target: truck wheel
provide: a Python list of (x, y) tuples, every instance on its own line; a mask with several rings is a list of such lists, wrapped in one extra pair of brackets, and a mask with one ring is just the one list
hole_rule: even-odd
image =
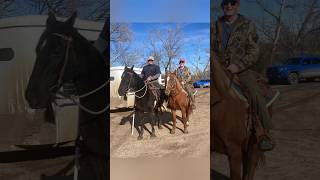
[(289, 84), (294, 85), (294, 84), (298, 84), (299, 82), (299, 75), (296, 73), (290, 73), (288, 77), (288, 80)]

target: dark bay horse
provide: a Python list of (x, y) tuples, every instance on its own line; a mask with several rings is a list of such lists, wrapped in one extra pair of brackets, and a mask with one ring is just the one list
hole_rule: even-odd
[(246, 102), (242, 101), (230, 87), (232, 79), (236, 81), (236, 77), (232, 78), (229, 76), (229, 72), (225, 70), (223, 66), (218, 61), (216, 58), (212, 57), (211, 62), (211, 76), (214, 82), (211, 88), (211, 97), (210, 104), (211, 112), (210, 116), (211, 120), (211, 137), (210, 141), (211, 147), (211, 151), (213, 151), (227, 155), (229, 161), (231, 180), (253, 180), (255, 171), (259, 161), (264, 161), (264, 154), (258, 147), (257, 132), (262, 131), (261, 125), (259, 119), (252, 123), (249, 117), (251, 116), (249, 113)]
[(172, 114), (173, 128), (172, 126), (171, 134), (175, 134), (176, 124), (176, 110), (180, 110), (182, 114), (183, 123), (184, 127), (184, 133), (188, 133), (187, 126), (187, 124), (189, 121), (190, 116), (192, 112), (191, 103), (187, 93), (183, 88), (181, 84), (174, 73), (167, 73), (166, 76), (166, 87), (165, 92), (168, 97), (168, 106), (171, 110)]
[(155, 132), (155, 127), (157, 121), (158, 123), (158, 129), (162, 129), (161, 117), (160, 119), (159, 114), (161, 110), (162, 103), (164, 102), (165, 98), (163, 93), (160, 94), (160, 100), (156, 104), (156, 99), (152, 92), (148, 88), (148, 83), (144, 82), (142, 78), (134, 71), (133, 66), (130, 68), (125, 67), (124, 71), (122, 75), (120, 85), (117, 93), (121, 96), (125, 96), (127, 92), (135, 92), (135, 103), (134, 107), (135, 111), (135, 116), (137, 120), (139, 133), (138, 140), (143, 139), (143, 133), (146, 128), (144, 124), (144, 120), (145, 116), (151, 117), (151, 124), (152, 128), (151, 137), (156, 137)]
[(79, 179), (107, 179), (108, 175), (108, 164), (109, 160), (108, 149), (108, 132), (109, 128), (108, 113), (109, 109), (107, 100), (109, 92), (108, 83), (108, 79), (109, 73), (106, 71), (110, 68), (101, 53), (73, 27), (77, 14), (75, 13), (67, 20), (64, 22), (57, 21), (54, 15), (50, 13), (46, 22), (46, 28), (42, 34), (36, 48), (36, 59), (31, 76), (28, 83), (25, 96), (31, 108), (37, 109), (42, 108), (47, 108), (58, 94), (71, 99), (79, 106), (79, 116), (78, 139), (75, 146), (80, 148), (80, 164)]

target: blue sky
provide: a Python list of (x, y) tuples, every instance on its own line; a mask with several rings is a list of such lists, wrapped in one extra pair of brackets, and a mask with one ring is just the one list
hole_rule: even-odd
[[(183, 57), (187, 60), (186, 65), (192, 69), (194, 69), (194, 66), (192, 64), (197, 57), (200, 56), (200, 66), (203, 68), (208, 60), (209, 54), (205, 51), (210, 48), (210, 27), (209, 23), (185, 23), (179, 24), (182, 28), (183, 36), (183, 47), (181, 53), (181, 57)], [(139, 49), (145, 49), (144, 54), (140, 62), (145, 62), (145, 58), (146, 58), (150, 55), (146, 49), (146, 47), (148, 40), (148, 32), (155, 29), (160, 30), (168, 27), (174, 29), (178, 23), (132, 23), (130, 25), (133, 32), (133, 41), (130, 47), (133, 47)], [(177, 57), (173, 62), (174, 65), (177, 65), (178, 61)]]
[(110, 0), (111, 12), (111, 22), (115, 22), (122, 23), (120, 22), (133, 23), (162, 23), (166, 22), (175, 23), (206, 22), (210, 23), (210, 0)]

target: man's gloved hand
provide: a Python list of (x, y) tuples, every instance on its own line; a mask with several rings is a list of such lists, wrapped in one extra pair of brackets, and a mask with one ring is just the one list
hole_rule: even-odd
[(241, 70), (240, 69), (237, 65), (233, 64), (231, 64), (227, 67), (227, 71), (228, 70), (232, 73), (237, 73)]
[(152, 77), (150, 76), (145, 80), (149, 82), (152, 80)]

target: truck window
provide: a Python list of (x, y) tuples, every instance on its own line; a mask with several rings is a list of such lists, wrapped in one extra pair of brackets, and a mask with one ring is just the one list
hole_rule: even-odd
[(311, 64), (311, 59), (305, 59), (304, 61), (303, 59), (303, 64), (307, 65), (305, 64)]
[(312, 60), (312, 64), (320, 64), (320, 59), (316, 58)]

